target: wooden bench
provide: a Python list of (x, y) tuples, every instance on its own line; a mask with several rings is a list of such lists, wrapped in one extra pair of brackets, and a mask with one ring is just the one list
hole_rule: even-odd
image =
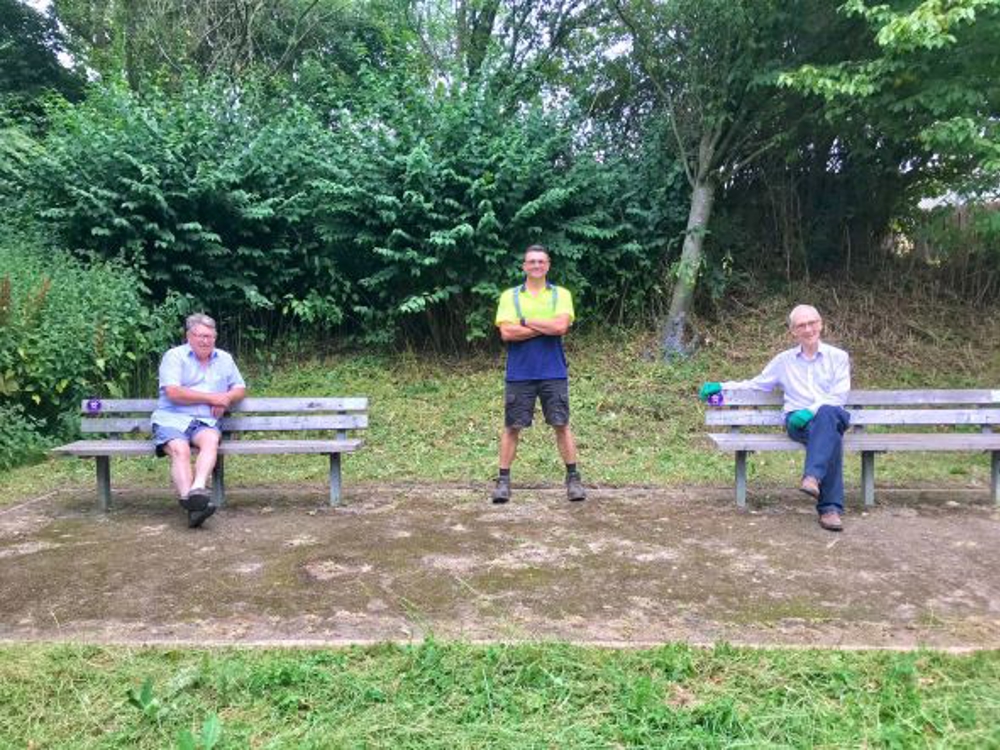
[[(339, 505), (341, 497), (341, 455), (355, 451), (363, 445), (362, 440), (348, 436), (348, 432), (368, 427), (367, 397), (346, 398), (246, 398), (221, 420), (220, 425), (223, 434), (217, 462), (213, 472), (212, 499), (220, 508), (224, 502), (224, 460), (226, 456), (243, 455), (316, 454), (329, 455), (329, 501), (332, 506)], [(92, 400), (82, 402), (81, 432), (89, 438), (55, 448), (54, 454), (96, 459), (98, 507), (105, 511), (110, 506), (110, 459), (114, 457), (154, 456), (149, 419), (156, 406), (154, 399)], [(278, 439), (261, 439), (255, 433), (277, 433), (307, 433), (310, 438)], [(90, 435), (104, 434), (108, 437), (89, 439)]]
[[(874, 504), (875, 454), (893, 451), (989, 451), (991, 455), (991, 488), (993, 502), (1000, 504), (1000, 434), (992, 431), (1000, 422), (1000, 391), (982, 390), (886, 390), (882, 391), (850, 391), (845, 408), (851, 415), (851, 426), (844, 437), (844, 450), (861, 452), (862, 496), (867, 507)], [(723, 405), (707, 407), (705, 422), (708, 427), (727, 431), (709, 433), (718, 450), (735, 453), (736, 502), (741, 509), (746, 506), (747, 456), (752, 452), (804, 450), (804, 446), (790, 439), (785, 432), (782, 393), (747, 390), (723, 391)], [(755, 432), (743, 432), (750, 427)]]

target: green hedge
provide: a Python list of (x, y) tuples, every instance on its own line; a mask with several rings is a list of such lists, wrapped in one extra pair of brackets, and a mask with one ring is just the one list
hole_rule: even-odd
[(647, 305), (663, 279), (669, 237), (677, 238), (687, 208), (677, 170), (652, 168), (640, 144), (627, 159), (582, 138), (572, 114), (550, 112), (540, 103), (524, 103), (514, 110), (471, 88), (437, 89), (376, 75), (340, 107), (303, 102), (293, 94), (217, 82), (191, 83), (178, 93), (158, 92), (142, 98), (120, 88), (94, 89), (85, 102), (52, 114), (52, 130), (22, 174), (25, 196), (77, 254), (122, 259), (139, 274), (157, 301), (176, 291), (199, 301), (222, 319), (260, 315), (284, 316), (314, 328), (332, 329), (370, 341), (421, 337), (458, 345), (488, 334), (498, 290), (516, 280), (520, 251), (538, 240), (552, 247), (557, 280), (574, 288), (590, 315), (633, 315)]

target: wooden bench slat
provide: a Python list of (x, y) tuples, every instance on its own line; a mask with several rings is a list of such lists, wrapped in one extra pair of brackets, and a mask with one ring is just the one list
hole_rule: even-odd
[(53, 453), (84, 458), (92, 458), (100, 456), (141, 456), (154, 454), (154, 445), (152, 441), (146, 440), (81, 440), (52, 449)]
[[(220, 423), (220, 429), (224, 432), (259, 431), (324, 430), (365, 429), (368, 425), (368, 414), (324, 414), (322, 415), (304, 415), (224, 417)], [(85, 434), (104, 433), (137, 434), (150, 434), (149, 415), (139, 417), (81, 418), (81, 432)]]
[[(224, 455), (299, 454), (321, 454), (354, 452), (364, 444), (361, 439), (332, 439), (330, 440), (255, 440), (223, 441), (220, 445), (219, 454)], [(155, 452), (154, 442), (147, 440), (82, 440), (53, 449), (55, 453), (84, 458), (94, 458), (100, 456), (119, 457), (152, 456)]]
[[(850, 433), (844, 436), (844, 449), (857, 452), (866, 451), (922, 451), (927, 452), (950, 451), (987, 451), (1000, 450), (1000, 434), (971, 433), (967, 434), (948, 433), (944, 434), (927, 433), (921, 434), (874, 434)], [(725, 452), (746, 451), (761, 452), (805, 449), (802, 445), (781, 434), (709, 433), (708, 437), (713, 441), (718, 449)]]
[[(848, 409), (852, 426), (890, 425), (1000, 425), (1000, 409)], [(781, 409), (754, 410), (740, 409), (706, 411), (705, 418), (706, 424), (710, 426), (784, 426), (784, 416)]]
[[(241, 400), (232, 410), (233, 413), (325, 412), (364, 412), (368, 407), (368, 399), (364, 397), (323, 398), (285, 397), (252, 398)], [(156, 399), (99, 399), (100, 409), (96, 414), (88, 410), (89, 399), (81, 402), (81, 414), (91, 416), (114, 414), (145, 413), (147, 416), (158, 407)]]
[(220, 452), (224, 455), (302, 454), (325, 454), (353, 452), (363, 446), (364, 442), (360, 439), (340, 439), (336, 440), (247, 440), (224, 442), (220, 445)]
[[(1000, 390), (972, 389), (925, 389), (921, 390), (850, 390), (845, 402), (851, 406), (933, 405), (953, 405), (957, 406), (970, 405), (1000, 405)], [(756, 406), (783, 405), (783, 396), (780, 391), (767, 392), (741, 389), (723, 391), (724, 406)]]

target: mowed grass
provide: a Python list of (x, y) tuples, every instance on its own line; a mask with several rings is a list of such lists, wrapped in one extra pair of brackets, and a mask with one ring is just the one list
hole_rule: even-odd
[(557, 644), (473, 646), (432, 641), (410, 646), (353, 647), (334, 650), (181, 650), (59, 646), (0, 647), (0, 746), (25, 748), (176, 747), (186, 731), (215, 741), (218, 748), (615, 748), (843, 748), (1000, 748), (1000, 652), (954, 655), (926, 652), (764, 651), (718, 646), (710, 651), (675, 645), (640, 651), (583, 648)]
[[(704, 341), (696, 356), (669, 364), (658, 357), (655, 335), (648, 331), (612, 332), (575, 331), (566, 339), (571, 372), (572, 419), (585, 481), (598, 487), (643, 484), (670, 486), (727, 486), (733, 482), (733, 457), (715, 451), (707, 439), (696, 388), (706, 379), (734, 379), (754, 376), (775, 352), (790, 345), (783, 319), (796, 297), (768, 297), (751, 309), (734, 307), (716, 321), (701, 323)], [(487, 483), (495, 476), (502, 411), (502, 352), (488, 352), (453, 358), (411, 352), (391, 353), (354, 352), (325, 357), (301, 355), (283, 358), (275, 369), (245, 364), (252, 394), (273, 396), (362, 395), (370, 398), (370, 427), (365, 433), (366, 447), (344, 461), (346, 494), (358, 481)], [(818, 301), (828, 320), (828, 338), (852, 351), (855, 388), (992, 387), (1000, 383), (1000, 314), (942, 303), (929, 304), (899, 296), (878, 304), (873, 296), (859, 293), (832, 295)], [(989, 456), (962, 454), (890, 454), (877, 458), (877, 482), (880, 486), (912, 488), (930, 485), (983, 489), (989, 486)], [(293, 483), (314, 485), (319, 496), (324, 492), (327, 467), (323, 457), (237, 457), (227, 462), (227, 480), (233, 488)], [(0, 478), (0, 503), (10, 504), (57, 488), (94, 486), (93, 461), (51, 459), (42, 464), (18, 469)], [(560, 483), (564, 473), (550, 432), (537, 413), (535, 426), (524, 432), (514, 470), (514, 483)], [(750, 462), (751, 491), (791, 484), (801, 469), (801, 456), (791, 452), (755, 455)], [(113, 484), (118, 487), (162, 487), (169, 498), (167, 467), (163, 460), (114, 460)], [(848, 455), (846, 473), (850, 503), (857, 503), (861, 459)]]

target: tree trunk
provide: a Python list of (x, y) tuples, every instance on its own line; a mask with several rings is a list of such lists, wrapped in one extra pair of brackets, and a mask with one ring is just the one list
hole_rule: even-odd
[(674, 284), (669, 314), (663, 330), (662, 340), (665, 358), (684, 357), (692, 351), (686, 333), (686, 322), (692, 306), (694, 289), (702, 259), (703, 243), (714, 202), (716, 188), (710, 178), (700, 178), (695, 182), (677, 277)]

